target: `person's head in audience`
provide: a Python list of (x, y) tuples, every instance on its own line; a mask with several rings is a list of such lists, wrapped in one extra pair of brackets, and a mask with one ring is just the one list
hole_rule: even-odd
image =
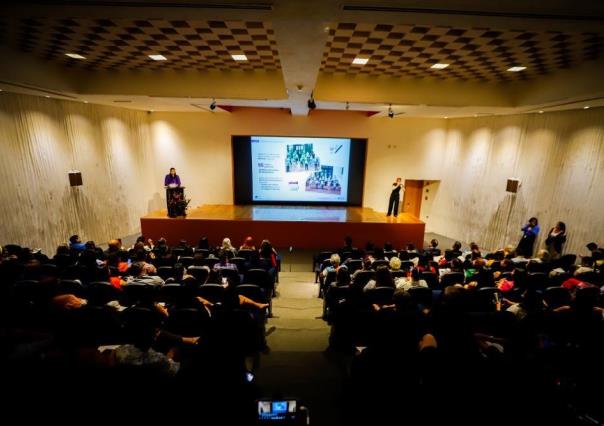
[(195, 253), (193, 257), (193, 266), (203, 266), (204, 261), (205, 257), (203, 253)]
[(178, 247), (184, 248), (188, 248), (188, 244), (186, 240), (182, 239), (184, 240), (180, 240), (179, 243)]
[(120, 250), (121, 249), (121, 245), (118, 239), (113, 239), (108, 241), (108, 251), (111, 252), (116, 252)]
[(406, 244), (406, 251), (411, 252), (415, 252), (416, 250), (415, 246), (414, 244), (409, 242), (409, 243)]
[(135, 242), (135, 244), (140, 243), (146, 244), (144, 243), (146, 243), (146, 238), (142, 235), (138, 237), (137, 238)]
[(384, 243), (384, 251), (387, 252), (392, 252), (394, 250), (393, 247), (392, 243), (387, 241), (387, 242)]
[(551, 256), (548, 250), (542, 249), (538, 251), (536, 258), (543, 263), (547, 263), (550, 261), (551, 257)]
[(133, 263), (130, 267), (128, 271), (128, 274), (135, 278), (143, 275), (144, 270), (142, 266), (138, 263)]
[(146, 262), (147, 258), (147, 254), (144, 250), (138, 249), (140, 250), (135, 251), (135, 261), (138, 262)]
[(365, 246), (365, 251), (368, 252), (374, 252), (375, 248), (375, 244), (373, 242), (369, 241), (368, 241)]
[(78, 309), (85, 305), (87, 300), (81, 299), (72, 294), (64, 294), (53, 297), (52, 304), (54, 308), (60, 311), (69, 311), (74, 309)]
[(252, 236), (247, 236), (249, 237), (246, 237), (242, 245), (241, 244), (241, 249), (251, 250), (255, 250), (255, 244), (253, 239)]
[(522, 294), (520, 304), (523, 309), (529, 313), (533, 313), (541, 311), (544, 308), (542, 294), (535, 289), (526, 289)]
[(204, 236), (200, 238), (197, 248), (200, 249), (210, 250), (209, 249), (209, 242), (207, 237), (205, 236)]
[(373, 259), (371, 256), (365, 256), (363, 260), (363, 270), (369, 271), (372, 269), (372, 265)]
[(259, 253), (264, 258), (269, 258), (274, 254), (274, 250), (269, 240), (266, 239), (261, 242)]
[(466, 291), (461, 284), (457, 285), (448, 286), (444, 289), (442, 299), (442, 306), (447, 308), (453, 311), (463, 311), (466, 306), (466, 298), (467, 294)]
[(352, 245), (353, 241), (351, 236), (346, 236), (344, 239), (344, 248), (348, 249), (352, 249), (353, 247)]
[(394, 291), (393, 299), (396, 311), (400, 313), (413, 313), (416, 311), (417, 307), (410, 294), (406, 291)]
[(141, 250), (145, 250), (145, 246), (144, 243), (140, 242), (137, 242), (133, 247), (134, 252), (140, 251)]
[(233, 248), (230, 238), (226, 237), (225, 237), (222, 242), (221, 249), (224, 250), (232, 250)]
[(69, 239), (70, 244), (76, 244), (81, 243), (81, 239), (80, 239), (79, 235), (72, 235)]
[(181, 263), (176, 263), (173, 267), (174, 281), (178, 283), (182, 282), (183, 279), (186, 271), (184, 265)]
[(590, 252), (592, 252), (596, 250), (598, 250), (598, 244), (594, 242), (591, 242), (587, 244), (586, 247)]
[(59, 244), (61, 245), (57, 246), (56, 253), (56, 255), (68, 255), (71, 253), (67, 244)]
[(451, 270), (454, 271), (461, 271), (463, 266), (461, 261), (457, 258), (455, 258), (451, 260)]
[(439, 244), (439, 241), (436, 239), (432, 239), (430, 242), (430, 247), (433, 249), (437, 248)]
[(394, 256), (390, 258), (389, 264), (390, 268), (392, 271), (396, 271), (400, 270), (401, 266), (401, 261), (398, 257)]
[(331, 255), (330, 259), (330, 263), (333, 268), (338, 268), (341, 262), (341, 260), (340, 256), (336, 253), (335, 253)]
[(385, 257), (383, 249), (379, 247), (376, 247), (374, 250), (374, 258), (377, 260), (381, 260), (385, 259)]
[(462, 245), (461, 242), (457, 241), (455, 241), (452, 247), (452, 250), (456, 252), (460, 252), (461, 250)]
[(161, 237), (157, 242), (157, 246), (161, 248), (162, 247), (166, 247), (168, 246), (167, 239), (165, 237)]
[(472, 261), (472, 263), (473, 267), (478, 271), (479, 271), (484, 269), (486, 265), (486, 261), (484, 259), (480, 258), (477, 258)]
[(375, 283), (376, 281), (375, 287), (395, 287), (393, 278), (390, 271), (387, 266), (379, 266), (376, 271)]
[(413, 268), (411, 271), (411, 280), (414, 282), (416, 282), (420, 280), (420, 272), (418, 268)]
[(96, 248), (95, 242), (93, 241), (87, 241), (85, 244), (85, 249), (91, 250), (95, 250)]
[(336, 277), (336, 284), (338, 287), (342, 286), (346, 286), (350, 284), (351, 278), (350, 279), (350, 274), (347, 268), (342, 267), (337, 270)]

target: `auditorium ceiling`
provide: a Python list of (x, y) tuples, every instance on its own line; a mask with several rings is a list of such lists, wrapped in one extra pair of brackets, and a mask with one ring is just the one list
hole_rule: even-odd
[(414, 0), (383, 0), (379, 2), (354, 0), (191, 1), (34, 1), (24, 1), (0, 4), (0, 53), (4, 61), (0, 71), (0, 89), (10, 91), (138, 109), (176, 111), (209, 111), (208, 105), (215, 99), (219, 107), (212, 112), (227, 112), (246, 107), (286, 108), (296, 115), (309, 114), (308, 100), (313, 97), (318, 109), (362, 110), (383, 117), (391, 107), (396, 116), (468, 116), (484, 114), (503, 114), (577, 108), (604, 103), (604, 79), (600, 78), (604, 62), (604, 2), (589, 0), (549, 0), (547, 4), (517, 0), (494, 2), (474, 0), (423, 0), (420, 6)]
[[(504, 82), (512, 80), (527, 80), (568, 68), (586, 61), (599, 60), (604, 52), (604, 32), (568, 32), (543, 30), (538, 31), (481, 27), (471, 28), (460, 28), (445, 26), (338, 23), (330, 30), (320, 70), (326, 73), (363, 74), (374, 76), (428, 78)], [(350, 66), (355, 57), (367, 58), (368, 62), (361, 66)], [(527, 68), (522, 72), (508, 72), (509, 67), (521, 65)], [(449, 64), (445, 69), (432, 69), (433, 64)]]
[[(70, 17), (66, 18), (27, 18), (12, 20), (0, 17), (0, 44), (6, 44), (21, 52), (34, 55), (43, 61), (50, 61), (66, 67), (71, 67), (94, 71), (160, 71), (164, 70), (183, 71), (189, 70), (248, 71), (256, 70), (275, 71), (280, 69), (279, 56), (271, 24), (266, 22), (142, 19), (97, 19)], [(246, 55), (247, 61), (235, 61), (231, 55)], [(77, 53), (86, 59), (80, 59), (68, 57), (65, 53)], [(163, 55), (166, 60), (153, 60), (148, 55)]]

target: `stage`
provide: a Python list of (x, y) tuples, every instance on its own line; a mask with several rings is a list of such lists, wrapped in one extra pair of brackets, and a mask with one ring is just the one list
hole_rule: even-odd
[(224, 237), (228, 237), (237, 248), (247, 236), (252, 236), (258, 246), (262, 239), (269, 239), (274, 246), (280, 248), (290, 247), (312, 249), (334, 249), (342, 246), (344, 237), (348, 235), (352, 237), (355, 246), (363, 247), (368, 240), (380, 246), (389, 241), (398, 249), (411, 242), (419, 247), (423, 246), (424, 238), (425, 224), (416, 217), (406, 213), (400, 213), (396, 219), (369, 208), (355, 207), (299, 206), (269, 205), (204, 205), (190, 210), (187, 217), (169, 218), (165, 209), (153, 212), (141, 218), (141, 228), (143, 236), (156, 240), (164, 236), (170, 245), (174, 245), (180, 240), (185, 239), (192, 245), (196, 245), (201, 236), (207, 236), (211, 245), (219, 245)]

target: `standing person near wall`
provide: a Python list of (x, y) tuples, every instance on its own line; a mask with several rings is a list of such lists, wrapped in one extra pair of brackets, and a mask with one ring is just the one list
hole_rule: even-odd
[(566, 227), (564, 222), (558, 222), (550, 231), (547, 238), (545, 242), (547, 250), (550, 253), (551, 259), (556, 259), (560, 257), (562, 250), (563, 245), (566, 241)]
[(537, 236), (540, 230), (538, 223), (538, 219), (535, 217), (531, 217), (528, 222), (521, 229), (523, 233), (522, 237), (518, 245), (516, 250), (516, 254), (520, 256), (524, 256), (526, 258), (531, 258), (533, 255), (534, 244)]

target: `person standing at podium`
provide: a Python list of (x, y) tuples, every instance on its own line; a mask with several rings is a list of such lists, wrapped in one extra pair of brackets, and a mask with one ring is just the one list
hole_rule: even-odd
[(176, 173), (176, 172), (175, 168), (170, 168), (169, 175), (168, 173), (165, 177), (164, 184), (166, 187), (179, 187), (181, 186), (181, 182), (179, 177)]
[(181, 181), (174, 168), (170, 168), (170, 173), (165, 176), (164, 183), (166, 190), (166, 201), (169, 218), (170, 217), (186, 216), (186, 206), (183, 206), (184, 198), (184, 189), (181, 185)]
[(397, 217), (399, 209), (399, 205), (400, 193), (402, 187), (404, 191), (404, 185), (402, 184), (402, 180), (399, 176), (392, 185), (393, 189), (392, 189), (389, 201), (388, 208), (387, 216), (394, 215), (394, 217)]

